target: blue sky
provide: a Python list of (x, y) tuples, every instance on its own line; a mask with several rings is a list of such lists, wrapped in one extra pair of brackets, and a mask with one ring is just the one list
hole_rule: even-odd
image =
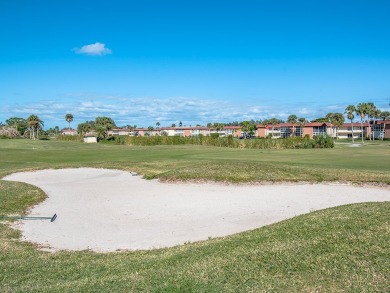
[(67, 126), (64, 116), (67, 112), (74, 115), (74, 125), (99, 116), (111, 116), (118, 125), (154, 126), (158, 120), (163, 126), (181, 121), (186, 125), (261, 119), (274, 117), (285, 119), (291, 114), (310, 119), (321, 117), (330, 112), (343, 112), (347, 105), (371, 101), (383, 110), (389, 110), (390, 94), (390, 1), (309, 0), (281, 1), (276, 0), (238, 1), (119, 1), (1, 0), (0, 8), (0, 123), (11, 117), (26, 117), (36, 113), (45, 123), (45, 128), (57, 125), (61, 128)]

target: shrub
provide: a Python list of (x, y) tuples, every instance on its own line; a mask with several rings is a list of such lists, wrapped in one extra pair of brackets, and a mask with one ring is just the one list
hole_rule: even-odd
[(210, 146), (255, 149), (296, 149), (319, 148), (334, 148), (334, 141), (329, 137), (316, 137), (314, 140), (306, 137), (294, 137), (279, 139), (261, 139), (257, 138), (253, 139), (247, 139), (239, 140), (231, 136), (225, 137), (199, 136), (190, 137), (172, 136), (165, 136), (133, 137), (127, 136), (125, 137), (116, 137), (114, 141), (118, 144), (122, 144), (142, 146), (165, 145), (181, 145), (186, 144)]
[(81, 135), (69, 136), (71, 135), (59, 135), (57, 138), (57, 140), (62, 141), (69, 141), (82, 142), (83, 140), (83, 136)]
[(315, 136), (314, 139), (314, 148), (332, 148), (334, 147), (334, 143), (333, 139), (329, 136)]

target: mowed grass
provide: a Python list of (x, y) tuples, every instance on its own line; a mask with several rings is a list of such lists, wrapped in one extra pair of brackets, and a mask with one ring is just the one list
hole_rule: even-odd
[(205, 180), (239, 182), (283, 181), (311, 181), (315, 182), (330, 181), (375, 182), (379, 183), (390, 184), (390, 143), (386, 141), (382, 143), (371, 143), (367, 142), (365, 146), (352, 148), (347, 145), (339, 145), (334, 149), (271, 150), (257, 150), (194, 146), (190, 145), (137, 147), (102, 144), (87, 144), (71, 142), (15, 140), (0, 140), (0, 177), (16, 171), (47, 168), (91, 167), (114, 168), (138, 172), (146, 178), (159, 178), (163, 180)]
[[(108, 253), (95, 253), (90, 251), (49, 253), (38, 250), (35, 245), (19, 241), (20, 233), (4, 223), (0, 225), (0, 292), (139, 292), (335, 292), (339, 291), (388, 292), (390, 288), (390, 202), (349, 205), (315, 212), (251, 231), (230, 236), (171, 248), (147, 251)], [(208, 148), (196, 146), (173, 146), (135, 147), (108, 145), (89, 145), (68, 142), (13, 140), (0, 140), (0, 176), (17, 171), (48, 168), (79, 167), (96, 167), (115, 168), (139, 172), (147, 178), (159, 178), (167, 180), (210, 180), (240, 182), (265, 181), (349, 181), (382, 183), (389, 184), (390, 147), (386, 143), (354, 148), (339, 146), (335, 149), (266, 151)], [(23, 214), (33, 204), (43, 200), (46, 196), (41, 190), (31, 185), (0, 180), (0, 214)]]

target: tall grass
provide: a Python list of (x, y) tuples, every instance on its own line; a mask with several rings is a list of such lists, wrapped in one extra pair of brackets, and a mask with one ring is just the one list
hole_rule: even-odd
[(55, 138), (59, 141), (70, 141), (79, 142), (83, 142), (83, 136), (81, 135), (73, 135), (75, 136), (67, 135), (60, 135)]
[(297, 137), (278, 139), (247, 139), (239, 140), (232, 137), (231, 136), (222, 138), (223, 137), (196, 136), (198, 137), (162, 136), (136, 137), (122, 137), (124, 136), (112, 138), (111, 140), (118, 144), (123, 144), (137, 146), (171, 145), (183, 145), (187, 144), (196, 145), (210, 146), (234, 148), (257, 149), (298, 149), (321, 148), (334, 148), (334, 143), (330, 137), (322, 136), (316, 137), (313, 139)]

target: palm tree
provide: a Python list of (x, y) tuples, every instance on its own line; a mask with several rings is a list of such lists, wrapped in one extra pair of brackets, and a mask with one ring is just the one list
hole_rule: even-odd
[(68, 129), (70, 132), (70, 124), (73, 120), (74, 118), (72, 114), (66, 114), (65, 116), (65, 120), (69, 123), (69, 127)]
[(302, 129), (306, 122), (307, 122), (306, 118), (302, 117), (298, 119), (298, 123), (301, 129), (300, 134), (301, 132), (301, 137), (303, 134), (303, 129)]
[(341, 113), (328, 113), (326, 116), (326, 120), (330, 122), (331, 123), (332, 131), (332, 136), (333, 138), (337, 138), (337, 135), (339, 127), (343, 124), (345, 120), (343, 114)]
[(328, 113), (325, 117), (325, 121), (331, 123), (332, 134), (332, 138), (334, 138), (334, 126), (335, 118), (334, 113)]
[(295, 125), (297, 122), (298, 117), (294, 114), (293, 114), (289, 116), (288, 117), (287, 122), (293, 124), (293, 131), (292, 136), (295, 136)]
[(182, 127), (183, 124), (181, 120), (179, 123), (179, 127)]
[(149, 126), (148, 128), (149, 136), (151, 136), (154, 129), (153, 126)]
[(160, 122), (157, 122), (156, 124), (156, 128), (159, 128), (160, 124)]
[(82, 123), (78, 124), (77, 130), (79, 134), (80, 134), (84, 135), (92, 130), (92, 127), (90, 123), (86, 122), (84, 123)]
[(371, 124), (372, 126), (372, 121), (375, 117), (377, 110), (376, 106), (371, 102), (367, 103), (366, 104), (366, 113), (368, 117), (368, 125), (370, 130), (370, 134), (369, 138), (371, 141), (371, 136), (373, 136), (372, 129)]
[(256, 129), (256, 125), (251, 121), (242, 121), (240, 124), (242, 130), (245, 138), (250, 134), (252, 134), (255, 129)]
[(356, 108), (355, 110), (357, 115), (359, 115), (361, 119), (361, 136), (362, 142), (364, 145), (364, 138), (363, 125), (363, 121), (365, 118), (367, 114), (367, 103), (359, 103)]
[(385, 132), (386, 124), (386, 120), (389, 119), (390, 119), (390, 112), (388, 111), (384, 111), (380, 112), (380, 115), (379, 115), (382, 120), (383, 118), (384, 123), (383, 126), (383, 130), (382, 141), (384, 140)]
[(40, 120), (38, 116), (33, 114), (34, 115), (30, 115), (26, 120), (28, 125), (30, 129), (30, 139), (36, 140), (34, 139), (39, 138), (38, 136), (39, 130), (43, 128), (44, 122), (41, 120)]
[(332, 117), (333, 121), (333, 125), (335, 126), (336, 132), (336, 139), (338, 136), (338, 134), (340, 126), (344, 124), (345, 120), (343, 114), (341, 113), (333, 113)]
[(268, 123), (272, 125), (272, 137), (274, 137), (274, 129), (275, 125), (279, 124), (281, 121), (279, 119), (275, 118), (272, 118), (268, 120)]
[(224, 124), (222, 123), (214, 123), (213, 125), (213, 129), (218, 133), (224, 129)]
[(11, 126), (16, 128), (19, 133), (23, 136), (25, 131), (26, 131), (28, 127), (25, 119), (16, 117), (14, 117), (7, 119), (5, 122), (6, 125)]
[(351, 122), (352, 129), (351, 127), (352, 133), (352, 142), (354, 145), (354, 131), (353, 126), (354, 112), (356, 112), (356, 109), (354, 105), (348, 105), (345, 110), (346, 115), (347, 113), (347, 117)]
[(99, 135), (100, 138), (104, 138), (108, 136), (108, 132), (111, 130), (115, 127), (116, 127), (115, 123), (113, 119), (109, 117), (103, 117), (96, 117), (95, 120), (95, 129)]

